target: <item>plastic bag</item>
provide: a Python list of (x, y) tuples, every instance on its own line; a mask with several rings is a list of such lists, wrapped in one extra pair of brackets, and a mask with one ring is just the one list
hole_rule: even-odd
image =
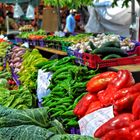
[(26, 13), (26, 18), (30, 19), (34, 19), (35, 17), (34, 11), (34, 7), (30, 4), (29, 3)]
[(23, 14), (24, 16), (24, 13), (22, 9), (18, 3), (16, 3), (14, 7), (14, 18), (20, 18)]

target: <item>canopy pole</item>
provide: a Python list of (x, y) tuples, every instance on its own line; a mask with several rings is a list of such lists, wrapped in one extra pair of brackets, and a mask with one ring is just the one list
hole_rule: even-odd
[(58, 31), (62, 31), (61, 22), (61, 18), (60, 9), (60, 5), (59, 0), (57, 0), (57, 8), (58, 20)]
[(136, 40), (136, 33), (137, 35), (136, 30), (136, 18), (135, 5), (135, 0), (131, 0), (131, 21), (130, 30), (130, 34), (131, 40)]

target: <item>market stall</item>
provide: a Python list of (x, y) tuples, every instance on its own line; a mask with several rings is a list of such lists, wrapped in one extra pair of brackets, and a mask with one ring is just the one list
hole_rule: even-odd
[[(0, 55), (2, 59), (1, 63), (2, 67), (0, 74), (0, 86), (1, 90), (0, 97), (0, 118), (5, 118), (8, 122), (3, 121), (0, 126), (0, 136), (7, 139), (12, 137), (15, 139), (20, 139), (23, 134), (28, 138), (45, 140), (46, 139), (79, 139), (87, 140), (99, 138), (107, 140), (110, 139), (114, 139), (119, 132), (120, 135), (115, 139), (118, 140), (122, 138), (128, 140), (132, 137), (136, 138), (139, 126), (136, 129), (134, 124), (139, 123), (139, 118), (138, 114), (139, 110), (138, 106), (139, 100), (139, 81), (135, 80), (135, 76), (131, 72), (126, 69), (119, 69), (116, 71), (108, 67), (113, 66), (133, 64), (140, 65), (140, 43), (114, 34), (78, 34), (74, 36), (64, 37), (60, 37), (54, 34), (46, 34), (44, 31), (40, 30), (36, 32), (24, 32), (16, 37), (17, 45), (11, 43), (4, 38), (1, 41), (0, 48), (4, 52)], [(61, 55), (61, 58), (54, 59), (50, 59), (46, 57), (51, 50), (55, 50), (51, 53)], [(44, 51), (45, 55), (41, 55), (40, 50)], [(40, 44), (42, 40), (43, 45)], [(28, 48), (26, 45), (27, 42)]]
[(20, 33), (14, 39), (14, 43), (9, 40), (4, 36), (0, 35), (0, 121), (0, 140), (32, 140), (99, 140), (136, 140), (140, 139), (140, 106), (140, 82), (139, 78), (140, 68), (140, 42), (112, 33), (77, 33), (69, 36), (62, 32), (47, 32), (42, 29), (35, 31), (32, 26), (27, 25), (20, 28)]

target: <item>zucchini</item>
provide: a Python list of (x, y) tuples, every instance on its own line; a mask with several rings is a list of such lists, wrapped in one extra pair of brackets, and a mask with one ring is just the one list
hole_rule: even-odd
[(99, 54), (103, 56), (105, 56), (111, 54), (117, 54), (123, 57), (129, 56), (128, 55), (126, 52), (119, 48), (113, 47), (103, 47), (105, 48), (99, 47), (101, 48), (98, 48), (92, 51), (91, 53), (94, 54)]
[(121, 48), (120, 42), (118, 41), (111, 41), (104, 43), (100, 46), (103, 47), (112, 47)]
[(105, 60), (115, 58), (121, 58), (121, 56), (116, 54), (110, 54), (106, 56), (102, 59)]

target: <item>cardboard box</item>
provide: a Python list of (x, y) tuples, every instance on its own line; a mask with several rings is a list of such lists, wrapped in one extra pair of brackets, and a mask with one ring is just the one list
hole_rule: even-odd
[(44, 8), (43, 11), (42, 28), (42, 29), (46, 30), (48, 32), (54, 32), (58, 30), (58, 17), (56, 9), (52, 8)]

